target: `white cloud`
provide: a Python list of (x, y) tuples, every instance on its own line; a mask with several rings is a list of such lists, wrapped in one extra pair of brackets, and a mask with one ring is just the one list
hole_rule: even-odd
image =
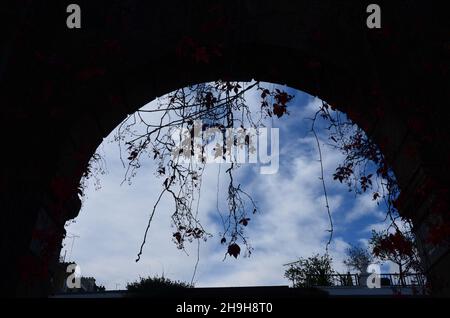
[(369, 216), (374, 216), (380, 220), (384, 219), (385, 215), (380, 210), (376, 202), (372, 198), (370, 193), (368, 192), (359, 195), (355, 198), (355, 202), (352, 209), (346, 214), (345, 218), (345, 222), (350, 222)]

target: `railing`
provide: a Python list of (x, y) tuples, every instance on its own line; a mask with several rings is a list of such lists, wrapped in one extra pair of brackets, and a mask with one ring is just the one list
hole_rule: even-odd
[[(351, 274), (335, 274), (331, 275), (308, 275), (306, 281), (306, 285), (311, 287), (318, 286), (343, 287), (358, 286), (366, 286), (366, 280), (369, 275)], [(421, 274), (402, 274), (404, 275), (387, 273), (385, 274), (379, 274), (381, 286), (403, 287), (420, 286), (424, 286), (426, 282), (425, 276)]]
[(426, 279), (424, 275), (420, 274), (402, 274), (404, 275), (396, 274), (380, 274), (381, 281), (381, 285), (384, 286), (400, 286), (404, 287), (417, 286), (425, 286), (426, 282)]
[(359, 276), (356, 274), (336, 274), (334, 275), (307, 275), (307, 279), (306, 282), (307, 286), (355, 286), (359, 285)]

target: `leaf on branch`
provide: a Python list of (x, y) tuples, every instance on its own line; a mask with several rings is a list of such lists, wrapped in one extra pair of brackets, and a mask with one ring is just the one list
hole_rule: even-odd
[(201, 237), (203, 233), (203, 231), (201, 229), (197, 228), (195, 228), (193, 232), (195, 238), (201, 238)]
[(261, 94), (261, 98), (264, 98), (262, 99), (266, 98), (266, 96), (270, 94), (270, 91), (267, 89), (263, 89), (262, 93)]
[(134, 149), (136, 150), (134, 150), (131, 152), (129, 158), (128, 156), (128, 160), (132, 161), (132, 160), (136, 159), (136, 158), (138, 154), (138, 150)]
[(246, 226), (248, 225), (248, 221), (250, 221), (250, 218), (244, 218), (240, 220), (239, 223), (240, 224), (244, 225), (242, 226)]
[(240, 248), (238, 244), (234, 243), (228, 246), (228, 253), (230, 256), (234, 256), (236, 259), (240, 253)]
[(287, 111), (286, 106), (281, 105), (276, 103), (274, 103), (273, 106), (273, 113), (279, 118), (283, 116), (283, 114), (287, 113)]
[(181, 233), (179, 232), (177, 232), (173, 234), (173, 236), (177, 241), (179, 245), (181, 242), (181, 238), (182, 240)]

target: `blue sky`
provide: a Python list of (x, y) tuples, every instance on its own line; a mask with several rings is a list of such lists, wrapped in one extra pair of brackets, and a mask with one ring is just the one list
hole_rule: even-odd
[[(202, 224), (213, 237), (200, 245), (200, 260), (194, 281), (197, 286), (237, 286), (286, 285), (290, 283), (283, 277), (284, 269), (283, 264), (318, 253), (324, 253), (328, 235), (329, 225), (320, 178), (320, 164), (315, 140), (310, 132), (310, 119), (322, 101), (305, 93), (283, 87), (296, 97), (288, 106), (290, 114), (279, 119), (273, 119), (267, 124), (280, 129), (279, 173), (266, 175), (259, 174), (259, 166), (254, 164), (244, 165), (235, 172), (236, 179), (257, 202), (259, 212), (251, 217), (246, 233), (254, 250), (250, 257), (224, 258), (226, 247), (220, 244), (221, 225), (217, 212), (217, 201), (222, 212), (226, 210), (226, 197), (220, 189), (225, 189), (228, 180), (224, 174), (225, 168), (220, 168), (221, 174), (218, 179), (219, 164), (208, 164), (203, 175), (199, 214)], [(165, 197), (157, 210), (140, 263), (135, 261), (151, 209), (162, 186), (163, 181), (155, 176), (156, 164), (151, 160), (144, 161), (131, 185), (121, 184), (125, 171), (119, 158), (119, 148), (112, 140), (112, 134), (104, 140), (98, 151), (106, 160), (107, 174), (101, 176), (101, 188), (96, 190), (92, 182), (87, 188), (81, 212), (74, 222), (67, 227), (68, 236), (78, 235), (74, 242), (68, 237), (65, 241), (66, 260), (74, 260), (80, 265), (83, 276), (93, 276), (108, 289), (125, 288), (127, 282), (151, 275), (157, 275), (190, 282), (197, 258), (197, 243), (187, 244), (185, 252), (178, 249), (172, 241), (173, 228), (170, 223), (170, 216), (173, 211), (173, 203)], [(382, 206), (378, 207), (369, 194), (356, 197), (347, 187), (332, 179), (332, 174), (343, 158), (339, 152), (324, 144), (328, 142), (326, 131), (321, 128), (319, 135), (322, 146), (324, 168), (329, 200), (334, 223), (334, 236), (330, 249), (335, 269), (341, 272), (348, 271), (342, 263), (348, 244), (366, 244), (372, 229), (380, 229), (385, 226)], [(259, 92), (249, 92), (247, 100), (252, 107), (258, 107)], [(156, 107), (154, 101), (143, 107)], [(219, 197), (216, 191), (219, 183)]]

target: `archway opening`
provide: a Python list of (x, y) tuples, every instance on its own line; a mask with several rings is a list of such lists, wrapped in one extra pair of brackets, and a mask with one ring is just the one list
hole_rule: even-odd
[[(280, 85), (264, 83), (217, 82), (199, 85), (170, 93), (146, 105), (130, 116), (110, 134), (99, 148), (90, 165), (93, 175), (104, 172), (105, 164), (110, 173), (100, 180), (103, 189), (95, 193), (95, 183), (86, 189), (84, 206), (76, 223), (69, 225), (64, 254), (70, 260), (78, 260), (89, 276), (94, 275), (109, 289), (121, 288), (139, 276), (165, 275), (201, 286), (235, 286), (288, 284), (283, 276), (284, 266), (297, 258), (325, 252), (334, 257), (338, 272), (345, 273), (347, 269), (343, 263), (346, 251), (352, 244), (367, 247), (371, 229), (390, 231), (393, 224), (381, 203), (396, 199), (387, 197), (386, 177), (395, 177), (374, 161), (374, 153), (366, 153), (366, 162), (358, 151), (370, 151), (372, 143), (363, 143), (370, 140), (347, 116), (325, 102), (299, 91)], [(174, 134), (190, 133), (189, 128), (194, 128), (196, 120), (203, 120), (199, 129), (204, 135), (206, 128), (215, 128), (212, 134), (203, 139), (200, 153), (213, 155), (210, 162), (200, 161), (186, 171), (192, 186), (188, 190), (180, 188), (179, 197), (165, 190), (177, 171), (167, 162), (173, 160)], [(279, 146), (271, 133), (255, 133), (257, 158), (253, 164), (249, 163), (251, 142), (244, 137), (240, 142), (248, 152), (234, 176), (234, 191), (241, 190), (237, 208), (230, 213), (230, 162), (217, 163), (227, 152), (218, 152), (216, 133), (222, 134), (223, 128), (254, 128), (275, 129), (279, 135)], [(231, 127), (221, 127), (228, 118), (220, 111), (213, 113), (207, 107), (216, 108), (222, 98), (207, 86), (214, 86), (232, 85), (224, 90), (231, 95), (246, 91), (245, 100), (239, 100), (232, 111), (236, 117)], [(147, 140), (145, 136), (159, 126), (169, 127), (160, 136), (171, 136), (158, 144), (151, 143), (139, 148)], [(188, 115), (179, 112), (185, 109), (173, 102), (169, 115), (164, 109), (172, 100), (177, 101), (192, 97), (190, 108), (201, 106)], [(182, 199), (188, 197), (189, 209), (188, 214), (174, 215)], [(149, 218), (153, 221), (143, 250), (138, 249)], [(267, 149), (261, 149), (260, 135), (269, 140)], [(251, 254), (235, 263), (231, 256)], [(170, 157), (162, 157), (163, 148), (170, 147)], [(232, 145), (239, 146), (239, 136), (234, 135)], [(207, 116), (194, 117), (206, 107)], [(234, 243), (240, 246), (240, 252), (229, 249)], [(262, 167), (268, 163), (271, 168), (261, 175)], [(189, 158), (199, 155), (190, 147)], [(135, 263), (137, 250), (143, 259)], [(168, 117), (168, 121), (161, 121), (161, 112)], [(198, 235), (186, 231), (201, 229)], [(389, 264), (384, 271), (396, 271)], [(238, 103), (245, 103), (247, 108), (241, 110)], [(351, 147), (353, 158), (348, 159), (348, 151)], [(188, 130), (180, 130), (180, 124), (185, 124)], [(394, 222), (396, 226), (405, 227), (401, 222)], [(199, 90), (204, 99), (197, 100)], [(176, 150), (183, 143), (182, 139), (177, 143)], [(261, 165), (260, 155), (266, 156)], [(177, 121), (185, 115), (186, 121)], [(350, 166), (355, 173), (347, 172)], [(193, 171), (201, 171), (193, 177)], [(119, 187), (125, 182), (131, 185)], [(196, 245), (205, 239), (204, 245)]]

